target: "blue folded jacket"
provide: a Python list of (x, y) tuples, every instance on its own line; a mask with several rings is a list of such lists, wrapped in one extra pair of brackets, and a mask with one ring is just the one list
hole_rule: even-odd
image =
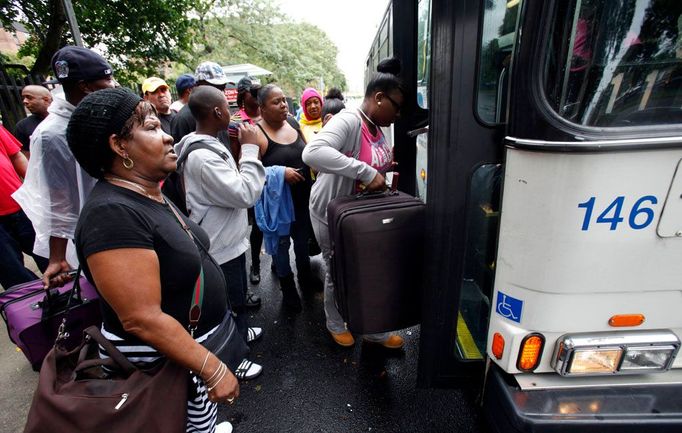
[(285, 166), (271, 166), (265, 167), (266, 175), (266, 182), (262, 193), (255, 206), (255, 212), (256, 222), (264, 236), (264, 242), (266, 253), (272, 256), (277, 254), (279, 241), (279, 237), (289, 235), (291, 223), (295, 220), (293, 203), (290, 188), (284, 178)]

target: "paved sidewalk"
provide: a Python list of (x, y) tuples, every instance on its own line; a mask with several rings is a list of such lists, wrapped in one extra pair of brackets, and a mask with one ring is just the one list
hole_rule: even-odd
[[(23, 432), (26, 418), (38, 380), (38, 373), (33, 371), (29, 363), (25, 357), (10, 340), (4, 322), (0, 322), (0, 377), (0, 424), (0, 432), (13, 433)], [(28, 268), (40, 275), (32, 259), (25, 257)]]

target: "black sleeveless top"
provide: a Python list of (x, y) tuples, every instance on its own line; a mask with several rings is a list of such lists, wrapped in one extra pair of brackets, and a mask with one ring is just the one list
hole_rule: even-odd
[(268, 141), (268, 148), (261, 160), (265, 167), (278, 165), (300, 169), (299, 173), (303, 174), (305, 181), (290, 186), (296, 219), (300, 220), (299, 215), (309, 214), (308, 208), (310, 196), (310, 191), (312, 183), (309, 167), (304, 164), (302, 160), (302, 153), (306, 144), (299, 129), (297, 129), (297, 139), (293, 143), (287, 144), (277, 143), (270, 138), (261, 125), (258, 125), (264, 134)]

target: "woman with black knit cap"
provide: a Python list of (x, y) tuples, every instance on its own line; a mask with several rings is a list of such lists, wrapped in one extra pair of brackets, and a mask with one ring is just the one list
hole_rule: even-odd
[[(379, 63), (376, 73), (367, 85), (365, 96), (360, 108), (342, 111), (334, 116), (305, 148), (302, 155), (303, 161), (319, 173), (311, 191), (309, 210), (314, 233), (322, 250), (326, 266), (324, 289), (324, 305), (327, 328), (335, 342), (342, 346), (353, 346), (355, 341), (339, 313), (334, 300), (334, 287), (329, 270), (331, 249), (327, 221), (327, 204), (336, 197), (349, 195), (363, 191), (379, 191), (386, 188), (384, 176), (393, 166), (392, 148), (385, 138), (380, 128), (390, 126), (400, 114), (404, 93), (402, 82), (397, 76), (400, 71), (400, 61), (391, 57)], [(367, 341), (380, 344), (391, 349), (399, 349), (405, 344), (401, 336), (382, 333), (362, 336)]]
[(201, 316), (194, 337), (199, 340), (220, 324), (227, 311), (227, 300), (221, 270), (195, 244), (182, 227), (178, 218), (183, 218), (195, 237), (206, 244), (209, 240), (204, 231), (188, 219), (175, 214), (161, 194), (159, 182), (176, 169), (176, 156), (173, 151), (173, 138), (162, 131), (154, 108), (136, 95), (119, 88), (95, 92), (83, 99), (71, 117), (67, 133), (69, 145), (76, 159), (86, 172), (98, 180), (81, 213), (75, 236), (77, 254), (86, 276), (93, 282), (102, 297), (103, 335), (113, 342), (133, 362), (147, 365), (165, 357), (188, 369), (188, 432), (229, 432), (233, 430), (229, 422), (216, 425), (217, 411), (216, 402), (232, 402), (239, 396), (239, 386), (236, 378), (217, 357), (197, 342), (188, 331), (188, 313), (196, 281), (202, 267), (204, 276), (204, 299)]

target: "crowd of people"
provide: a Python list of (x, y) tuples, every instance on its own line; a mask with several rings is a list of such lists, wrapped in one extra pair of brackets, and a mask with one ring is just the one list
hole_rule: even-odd
[[(5, 187), (0, 202), (1, 283), (5, 288), (38, 278), (24, 266), (22, 253), (32, 254), (41, 271), (45, 288), (66, 283), (69, 271), (80, 266), (102, 297), (102, 333), (132, 361), (144, 366), (165, 357), (188, 369), (188, 432), (229, 432), (232, 428), (227, 422), (217, 423), (216, 403), (231, 402), (240, 395), (238, 381), (255, 379), (264, 367), (245, 358), (233, 371), (200, 343), (217, 330), (227, 313), (234, 316), (240, 335), (248, 345), (263, 335), (263, 328), (248, 325), (246, 309), (260, 306), (262, 300), (247, 288), (260, 282), (261, 248), (270, 256), (282, 295), (283, 307), (293, 312), (302, 310), (299, 292), (323, 291), (326, 326), (336, 344), (351, 347), (355, 341), (336, 308), (329, 264), (331, 251), (325, 207), (334, 197), (386, 189), (385, 173), (393, 168), (392, 148), (381, 131), (399, 116), (404, 97), (399, 60), (384, 60), (368, 85), (360, 109), (346, 110), (341, 93), (333, 88), (324, 99), (316, 89), (308, 88), (302, 93), (300, 121), (290, 114), (285, 92), (276, 83), (262, 86), (247, 76), (237, 83), (237, 109), (233, 114), (224, 90), (229, 81), (218, 64), (203, 61), (192, 74), (181, 75), (175, 83), (180, 100), (172, 101), (169, 84), (158, 76), (143, 80), (141, 96), (117, 86), (111, 65), (94, 51), (67, 45), (52, 57), (53, 73), (64, 90), (64, 98), (54, 97), (43, 86), (26, 86), (21, 95), (31, 116), (16, 126), (21, 143), (2, 128), (0, 164)], [(191, 325), (187, 313), (195, 288), (201, 286), (204, 299), (199, 325)], [(395, 334), (363, 335), (363, 339), (395, 350), (403, 347), (403, 339)], [(311, 270), (310, 256), (320, 248), (326, 265), (324, 282)], [(295, 273), (290, 264), (290, 250), (293, 242)], [(251, 267), (247, 269), (246, 251), (250, 249)], [(170, 189), (181, 199), (170, 201)]]

